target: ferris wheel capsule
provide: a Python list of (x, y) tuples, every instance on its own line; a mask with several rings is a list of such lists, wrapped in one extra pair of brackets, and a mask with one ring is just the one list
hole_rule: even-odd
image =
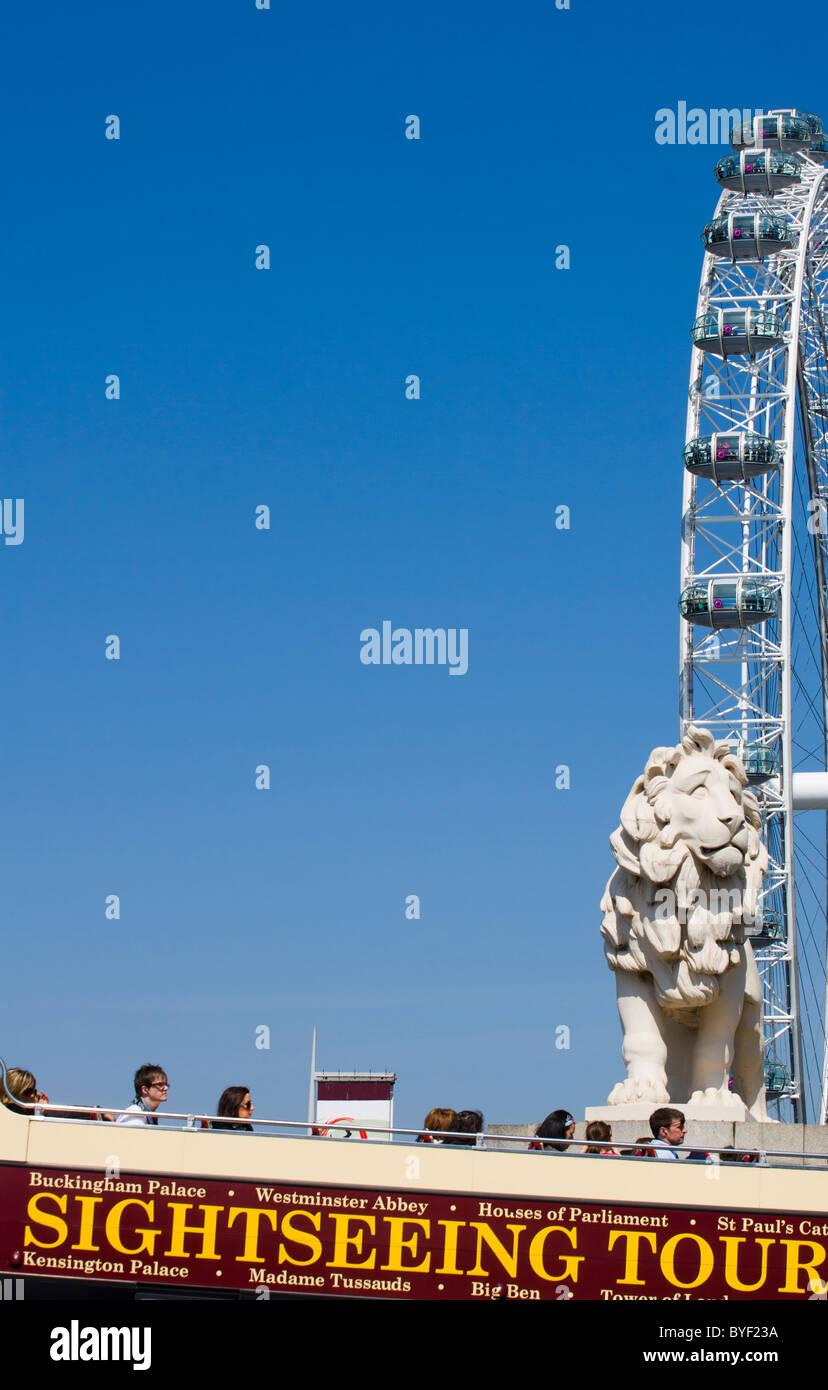
[(748, 785), (755, 786), (762, 784), (770, 778), (777, 776), (779, 769), (778, 755), (774, 749), (766, 744), (758, 742), (733, 745), (733, 751), (740, 757), (747, 775)]
[(679, 602), (681, 614), (688, 622), (714, 628), (744, 628), (759, 624), (777, 614), (776, 594), (771, 587), (759, 581), (741, 578), (735, 579), (713, 579), (689, 585), (683, 590)]
[(791, 249), (795, 241), (794, 232), (788, 220), (781, 216), (758, 211), (754, 212), (731, 212), (715, 218), (703, 228), (702, 238), (706, 250), (715, 255), (728, 255), (732, 260), (743, 259), (759, 259)]
[(785, 939), (784, 919), (778, 910), (762, 906), (758, 911), (753, 927), (746, 932), (754, 949), (759, 950), (778, 943), (784, 943)]
[(807, 125), (811, 136), (811, 143), (804, 152), (815, 162), (823, 162), (828, 156), (828, 145), (826, 145), (822, 120), (819, 116), (813, 113), (795, 109), (774, 108), (767, 113), (771, 115), (789, 115), (804, 121)]
[(783, 1096), (790, 1085), (790, 1076), (786, 1067), (777, 1061), (770, 1061), (765, 1063), (765, 1088), (767, 1097), (771, 1099)]
[(719, 160), (715, 169), (716, 178), (722, 187), (744, 193), (765, 192), (771, 195), (776, 191), (795, 185), (801, 181), (801, 162), (798, 154), (759, 149), (744, 149), (739, 152), (728, 155)]
[(746, 480), (769, 472), (778, 467), (779, 457), (778, 444), (772, 439), (746, 430), (729, 433), (715, 433), (694, 438), (684, 448), (684, 460), (686, 468), (697, 476), (717, 481)]
[(767, 115), (780, 115), (793, 117), (805, 122), (812, 138), (816, 140), (823, 136), (823, 123), (821, 117), (814, 113), (794, 108), (769, 108)]
[(796, 151), (806, 149), (815, 137), (805, 117), (782, 113), (762, 113), (746, 122), (735, 125), (731, 131), (731, 144), (734, 149), (750, 148), (773, 149), (784, 151)]
[(784, 329), (781, 317), (773, 312), (751, 307), (746, 309), (728, 309), (720, 307), (708, 311), (696, 319), (690, 332), (694, 344), (703, 352), (716, 354), (724, 357), (742, 354), (752, 355), (781, 345), (784, 340)]

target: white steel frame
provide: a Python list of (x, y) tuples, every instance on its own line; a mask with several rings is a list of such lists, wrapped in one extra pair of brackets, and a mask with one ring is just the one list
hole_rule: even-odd
[[(715, 630), (680, 619), (680, 732), (695, 722), (731, 744), (755, 743), (774, 749), (780, 775), (756, 787), (770, 863), (762, 894), (763, 905), (781, 913), (785, 938), (755, 951), (764, 990), (766, 1056), (784, 1063), (790, 1080), (776, 1105), (788, 1104), (795, 1120), (828, 1119), (828, 1050), (826, 1046), (826, 825), (820, 811), (794, 813), (793, 773), (805, 769), (825, 770), (828, 693), (828, 519), (822, 502), (828, 491), (828, 168), (802, 154), (802, 183), (772, 194), (723, 191), (715, 215), (764, 212), (786, 216), (796, 236), (792, 248), (763, 260), (737, 260), (705, 253), (696, 316), (718, 309), (751, 308), (777, 313), (785, 325), (784, 343), (754, 356), (717, 356), (693, 347), (687, 420), (687, 442), (700, 435), (748, 431), (774, 439), (780, 451), (779, 467), (746, 483), (708, 480), (684, 471), (680, 585), (745, 576), (768, 585), (777, 595), (777, 615), (752, 628)], [(816, 833), (801, 817), (816, 818), (822, 829)]]

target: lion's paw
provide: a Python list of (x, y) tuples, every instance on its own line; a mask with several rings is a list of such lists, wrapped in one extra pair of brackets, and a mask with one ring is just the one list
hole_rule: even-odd
[(639, 1102), (652, 1102), (656, 1103), (669, 1101), (669, 1095), (664, 1085), (655, 1079), (646, 1077), (630, 1077), (616, 1085), (608, 1098), (608, 1105), (618, 1105)]
[(720, 1088), (709, 1087), (704, 1090), (696, 1090), (690, 1097), (688, 1104), (693, 1105), (722, 1107), (743, 1110), (743, 1102), (728, 1089), (727, 1085)]

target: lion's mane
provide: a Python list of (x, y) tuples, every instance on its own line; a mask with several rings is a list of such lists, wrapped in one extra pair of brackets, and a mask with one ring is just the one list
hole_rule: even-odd
[[(718, 997), (720, 978), (737, 959), (744, 940), (744, 923), (753, 921), (768, 854), (759, 836), (760, 818), (758, 804), (747, 784), (744, 768), (727, 743), (716, 743), (709, 731), (692, 726), (679, 745), (654, 749), (641, 776), (637, 778), (623, 806), (620, 825), (609, 839), (619, 867), (610, 879), (601, 903), (605, 954), (612, 970), (652, 974), (659, 1005), (691, 1026), (694, 1022), (693, 1012)], [(737, 785), (748, 832), (741, 865), (735, 873), (720, 878), (694, 856), (692, 847), (672, 825), (671, 778), (683, 759), (700, 754), (722, 765)]]

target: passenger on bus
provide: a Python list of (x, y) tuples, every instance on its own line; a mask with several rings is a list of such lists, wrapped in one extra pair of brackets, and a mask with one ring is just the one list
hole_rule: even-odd
[(43, 1092), (38, 1091), (36, 1078), (28, 1070), (17, 1068), (8, 1068), (6, 1072), (6, 1083), (2, 1090), (0, 1097), (3, 1104), (16, 1113), (32, 1115), (34, 1112), (14, 1103), (17, 1099), (26, 1105), (36, 1104), (48, 1104), (48, 1096)]
[(611, 1126), (605, 1121), (593, 1121), (586, 1124), (585, 1137), (588, 1142), (583, 1153), (611, 1156), (620, 1156), (619, 1151), (612, 1144), (612, 1133)]
[(457, 1129), (457, 1114), (453, 1109), (437, 1108), (429, 1111), (424, 1120), (423, 1127), (427, 1133), (421, 1133), (418, 1137), (417, 1142), (440, 1144), (444, 1143), (444, 1139), (432, 1137), (438, 1133)]
[(555, 1140), (572, 1140), (575, 1128), (575, 1122), (570, 1112), (560, 1109), (550, 1113), (538, 1127), (535, 1132), (536, 1136), (535, 1142), (530, 1143), (529, 1148), (555, 1152), (567, 1152), (574, 1146), (564, 1143), (537, 1142)]
[(478, 1110), (462, 1110), (456, 1114), (455, 1129), (461, 1132), (453, 1137), (446, 1137), (444, 1143), (465, 1146), (475, 1146), (482, 1143), (478, 1138), (482, 1133), (484, 1126), (484, 1120), (482, 1112)]
[[(0, 1095), (3, 1103), (16, 1113), (32, 1116), (41, 1116), (43, 1112), (40, 1107), (48, 1107), (44, 1117), (50, 1120), (64, 1120), (81, 1121), (102, 1119), (111, 1121), (114, 1117), (105, 1111), (85, 1113), (75, 1110), (66, 1110), (50, 1107), (48, 1095), (38, 1090), (36, 1079), (32, 1073), (23, 1069), (11, 1068), (6, 1071), (6, 1082), (8, 1091)], [(25, 1105), (16, 1105), (13, 1098), (22, 1101)], [(28, 1106), (38, 1107), (33, 1109), (25, 1108)]]
[(251, 1100), (249, 1088), (241, 1086), (232, 1086), (225, 1089), (218, 1102), (216, 1114), (227, 1119), (211, 1121), (211, 1128), (218, 1130), (230, 1130), (253, 1131), (253, 1126), (249, 1121), (255, 1108)]
[(651, 1147), (655, 1150), (655, 1155), (658, 1159), (678, 1161), (679, 1155), (674, 1152), (675, 1148), (683, 1145), (686, 1135), (685, 1116), (680, 1110), (668, 1107), (660, 1107), (649, 1116), (649, 1123), (653, 1138)]
[(169, 1085), (167, 1076), (162, 1067), (154, 1064), (145, 1064), (136, 1071), (134, 1081), (135, 1099), (125, 1112), (117, 1117), (117, 1123), (133, 1126), (157, 1125), (158, 1121), (155, 1111), (167, 1100)]

